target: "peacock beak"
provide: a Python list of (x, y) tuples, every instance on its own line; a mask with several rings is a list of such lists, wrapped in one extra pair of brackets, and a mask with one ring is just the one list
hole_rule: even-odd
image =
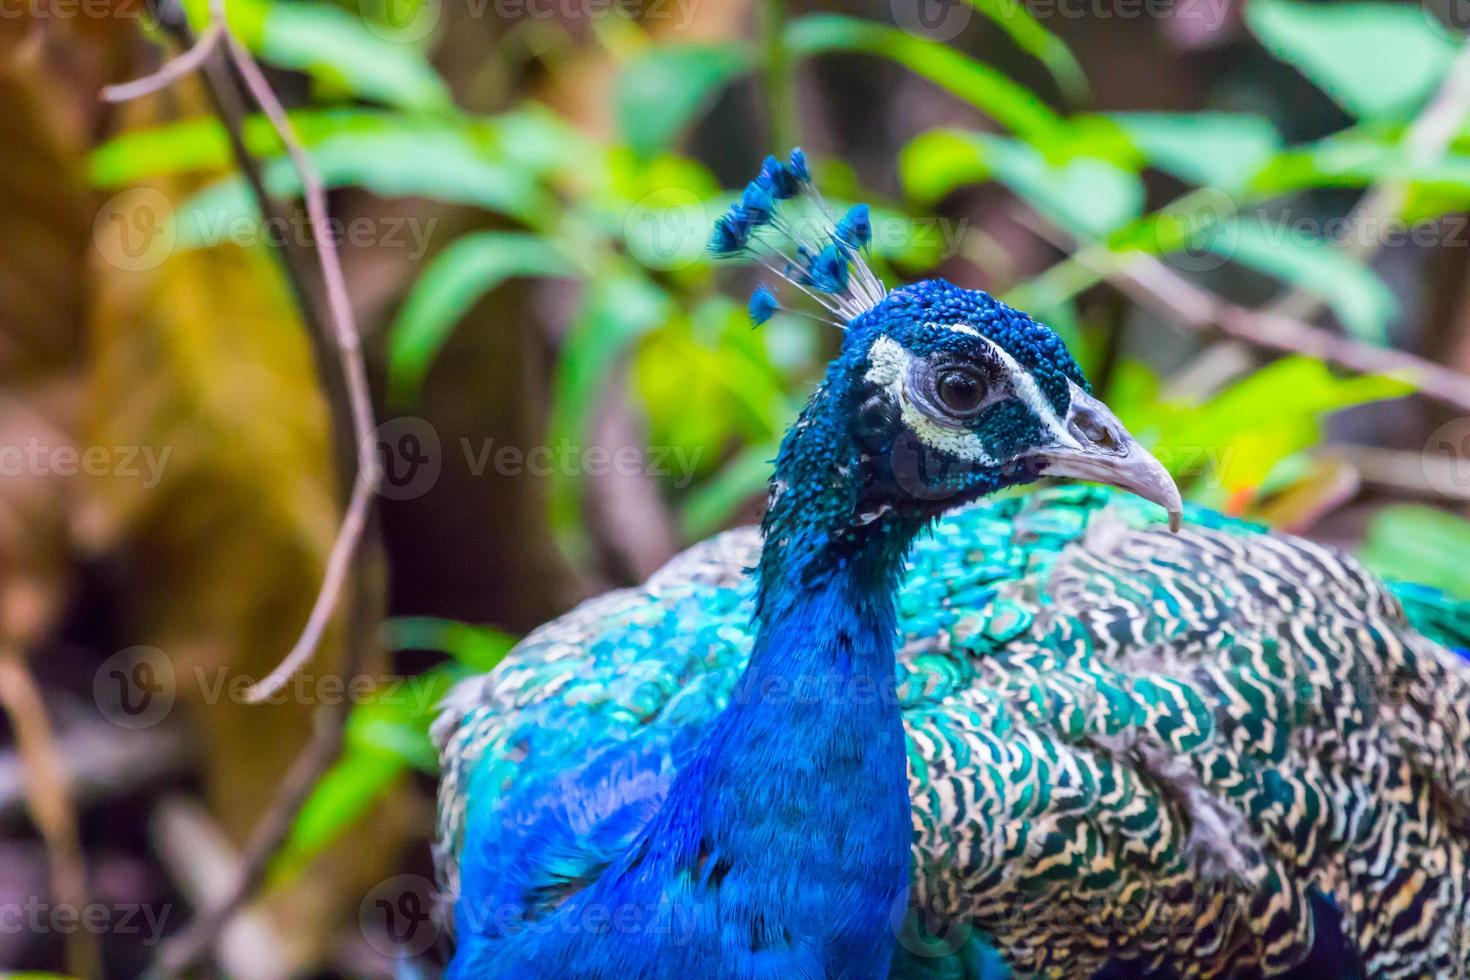
[(1161, 463), (1137, 442), (1106, 405), (1074, 386), (1071, 393), (1071, 405), (1055, 444), (1036, 453), (1042, 464), (1041, 475), (1074, 478), (1113, 486), (1160, 505), (1168, 512), (1170, 531), (1179, 531), (1182, 525), (1182, 500), (1173, 478)]

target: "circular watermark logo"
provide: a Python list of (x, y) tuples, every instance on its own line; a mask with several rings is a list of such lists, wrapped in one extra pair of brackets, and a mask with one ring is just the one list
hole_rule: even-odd
[(921, 874), (897, 898), (890, 909), (890, 923), (899, 944), (910, 953), (923, 959), (937, 959), (952, 955), (964, 947), (975, 931), (968, 917), (946, 909), (938, 886), (942, 883), (939, 876)]
[(664, 271), (686, 268), (702, 260), (712, 224), (703, 200), (686, 188), (672, 187), (655, 191), (643, 197), (630, 208), (624, 222), (623, 232), (625, 244), (633, 257), (648, 268)]
[(960, 492), (969, 473), (966, 464), (955, 457), (932, 448), (916, 435), (905, 429), (895, 439), (889, 456), (891, 469), (895, 482), (908, 494), (917, 500), (940, 501), (953, 497)]
[(149, 646), (133, 646), (109, 656), (98, 668), (93, 678), (93, 698), (102, 715), (118, 727), (135, 730), (149, 728), (164, 720), (172, 709), (176, 695), (175, 671), (172, 662), (162, 650)]
[(385, 498), (396, 500), (414, 499), (426, 493), (437, 483), (442, 467), (442, 449), (437, 431), (427, 420), (413, 416), (402, 416), (384, 421), (372, 433), (373, 445), (368, 449), (377, 455), (381, 472), (378, 491)]
[(1457, 418), (1437, 428), (1427, 440), (1422, 458), (1422, 468), (1426, 483), (1436, 491), (1448, 497), (1461, 498), (1470, 490), (1470, 418)]
[(1470, 33), (1470, 0), (1423, 0), (1423, 9), (1427, 20), (1431, 27), (1444, 36), (1457, 43), (1465, 40)]
[(423, 40), (437, 28), (442, 15), (442, 0), (359, 0), (358, 12), (369, 31), (382, 39), (395, 43), (414, 44)]
[(1239, 232), (1236, 218), (1238, 211), (1234, 198), (1218, 188), (1203, 188), (1160, 214), (1154, 227), (1156, 244), (1165, 261), (1181, 271), (1192, 272), (1212, 271), (1226, 264), (1235, 251)]
[(394, 959), (419, 956), (429, 950), (439, 938), (440, 926), (435, 911), (435, 891), (432, 883), (421, 875), (403, 874), (385, 880), (369, 891), (360, 904), (358, 920), (361, 933), (368, 944), (379, 953)]
[(122, 271), (135, 272), (151, 270), (162, 264), (173, 252), (177, 238), (173, 207), (168, 197), (155, 188), (133, 188), (114, 196), (104, 203), (94, 219), (93, 240), (95, 247), (105, 261)]
[(894, 22), (901, 30), (910, 35), (928, 41), (943, 42), (952, 40), (960, 35), (970, 23), (974, 14), (974, 5), (966, 0), (890, 0), (889, 5)]

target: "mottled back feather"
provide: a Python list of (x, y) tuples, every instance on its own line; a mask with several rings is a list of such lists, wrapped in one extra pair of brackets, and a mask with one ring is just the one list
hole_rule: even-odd
[[(1105, 489), (1066, 487), (976, 504), (946, 516), (915, 545), (899, 596), (898, 691), (909, 739), (909, 787), (914, 813), (912, 912), (894, 909), (903, 976), (996, 976), (996, 954), (1016, 973), (1075, 978), (1109, 966), (1187, 976), (1280, 975), (1311, 955), (1327, 908), (1340, 914), (1344, 935), (1369, 976), (1453, 976), (1469, 967), (1466, 858), (1470, 840), (1470, 670), (1445, 644), (1464, 645), (1470, 616), (1463, 606), (1416, 586), (1390, 590), (1333, 550), (1195, 510), (1181, 535), (1163, 533), (1158, 509)], [(443, 758), (438, 855), (447, 892), (457, 895), (462, 852), (472, 838), (477, 870), (507, 902), (554, 904), (590, 880), (637, 835), (700, 734), (726, 703), (748, 655), (758, 532), (742, 528), (689, 549), (641, 587), (603, 595), (533, 633), (493, 672), (456, 688), (435, 730)]]

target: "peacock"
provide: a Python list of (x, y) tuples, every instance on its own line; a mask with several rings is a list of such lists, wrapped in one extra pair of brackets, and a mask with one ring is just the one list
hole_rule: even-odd
[[(844, 329), (841, 348), (778, 450), (762, 527), (727, 531), (682, 553), (643, 585), (597, 597), (528, 635), (493, 672), (460, 683), (434, 727), (442, 764), (436, 856), (457, 939), (451, 978), (745, 978), (1426, 977), (1462, 975), (1470, 963), (1470, 669), (1456, 651), (1470, 636), (1470, 609), (1428, 588), (1380, 583), (1339, 552), (1182, 503), (1172, 480), (1098, 399), (1056, 333), (991, 296), (934, 278), (888, 291), (865, 262), (872, 220), (863, 204), (836, 215), (816, 190), (802, 152), (766, 163), (713, 229), (712, 252), (754, 257)], [(762, 284), (749, 303), (757, 323), (778, 309), (777, 293)], [(1042, 477), (1089, 481), (1022, 490)]]

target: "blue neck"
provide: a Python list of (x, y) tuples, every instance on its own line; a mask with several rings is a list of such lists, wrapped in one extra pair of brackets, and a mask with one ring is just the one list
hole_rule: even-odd
[(816, 976), (885, 977), (894, 934), (890, 919), (906, 885), (912, 833), (902, 718), (895, 692), (896, 619), (892, 584), (901, 556), (885, 546), (838, 561), (819, 559), (797, 539), (781, 559), (763, 562), (761, 611), (751, 660), (728, 705), (676, 782), (664, 806), (665, 825), (659, 844), (675, 851), (674, 864), (689, 862), (754, 919), (724, 926), (761, 932), (761, 921), (780, 923), (788, 942), (774, 942), (766, 965), (790, 967), (791, 942), (823, 950), (825, 969)]

